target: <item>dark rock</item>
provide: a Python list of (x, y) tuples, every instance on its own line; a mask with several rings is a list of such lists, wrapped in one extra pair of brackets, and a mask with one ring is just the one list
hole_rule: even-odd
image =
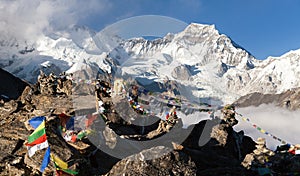
[[(16, 100), (22, 93), (26, 86), (28, 86), (28, 83), (25, 82), (18, 78), (14, 76), (8, 72), (2, 69), (0, 69), (0, 83), (1, 81), (0, 88), (0, 96), (5, 95), (3, 96), (7, 96), (9, 99), (13, 99)], [(1, 96), (0, 98), (1, 100)]]
[(255, 141), (254, 143), (250, 137), (244, 136), (243, 132), (238, 133), (233, 130), (232, 126), (236, 124), (234, 116), (230, 113), (226, 111), (226, 108), (224, 108), (223, 113), (224, 113), (223, 120), (219, 119), (202, 121), (197, 124), (193, 127), (188, 127), (193, 129), (191, 133), (187, 139), (182, 144), (184, 147), (183, 151), (189, 155), (196, 164), (198, 169), (197, 172), (198, 175), (251, 175), (252, 171), (249, 171), (241, 166), (241, 162), (247, 154), (252, 152), (255, 148)]
[[(169, 152), (169, 150), (164, 147), (154, 147), (143, 151), (139, 153), (128, 157), (122, 160), (115, 164), (115, 165), (107, 175), (144, 175), (142, 176), (151, 175), (159, 175), (163, 176), (168, 175), (196, 175), (196, 168), (195, 163), (191, 161), (190, 157), (184, 153), (180, 151), (175, 151)], [(143, 159), (150, 155), (154, 159), (146, 160)]]

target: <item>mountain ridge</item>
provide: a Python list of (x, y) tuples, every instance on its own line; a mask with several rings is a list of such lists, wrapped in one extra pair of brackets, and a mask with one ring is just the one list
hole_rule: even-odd
[[(11, 47), (7, 46), (3, 47), (0, 53), (0, 64), (2, 68), (27, 81), (32, 82), (36, 79), (39, 69), (58, 72), (65, 71), (74, 73), (81, 70), (91, 70), (96, 69), (101, 71), (110, 73), (119, 70), (123, 74), (128, 74), (135, 78), (152, 80), (158, 82), (162, 82), (167, 79), (180, 81), (180, 83), (195, 88), (191, 89), (192, 94), (211, 101), (211, 97), (224, 103), (232, 103), (240, 97), (250, 93), (257, 92), (268, 94), (280, 93), (292, 88), (300, 87), (300, 69), (299, 65), (300, 49), (295, 51), (291, 51), (279, 57), (268, 57), (265, 61), (258, 60), (250, 53), (245, 50), (231, 39), (217, 30), (214, 25), (209, 25), (193, 23), (186, 27), (183, 31), (176, 34), (168, 34), (162, 38), (159, 38), (151, 41), (140, 38), (134, 38), (125, 40), (111, 34), (106, 37), (102, 31), (97, 33), (85, 27), (75, 26), (69, 29), (59, 37), (55, 38), (44, 36), (33, 44)], [(87, 71), (87, 75), (94, 74), (82, 79), (92, 79), (95, 72)], [(49, 67), (44, 67), (43, 63), (49, 61)], [(178, 76), (183, 73), (187, 75)], [(24, 50), (23, 54), (19, 52)], [(180, 76), (181, 80), (177, 80)]]
[(29, 84), (20, 79), (16, 77), (15, 77), (8, 72), (2, 69), (0, 69), (0, 83), (1, 81), (0, 88), (0, 95), (1, 99), (17, 99), (22, 93), (26, 86)]

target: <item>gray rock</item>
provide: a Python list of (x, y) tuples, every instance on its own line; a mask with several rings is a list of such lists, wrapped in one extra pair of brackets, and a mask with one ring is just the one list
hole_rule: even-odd
[(188, 80), (191, 76), (191, 74), (187, 67), (183, 65), (179, 66), (178, 66), (174, 68), (171, 74), (175, 79), (182, 80)]
[[(142, 176), (151, 175), (158, 175), (162, 176), (169, 175), (196, 175), (196, 171), (197, 171), (195, 163), (191, 161), (190, 157), (184, 153), (180, 151), (175, 151), (169, 152), (170, 149), (160, 146), (154, 147), (143, 151), (137, 154), (128, 157), (118, 162), (111, 170), (107, 175), (144, 175)], [(147, 155), (151, 155), (154, 159), (150, 160), (144, 160), (144, 158), (148, 158)], [(166, 153), (163, 156), (162, 153)]]

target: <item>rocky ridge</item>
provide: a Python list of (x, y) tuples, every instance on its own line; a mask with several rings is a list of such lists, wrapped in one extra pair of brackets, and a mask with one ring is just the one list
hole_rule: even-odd
[(299, 100), (300, 94), (300, 89), (298, 88), (294, 88), (279, 94), (263, 94), (258, 92), (250, 94), (248, 94), (239, 98), (234, 104), (239, 107), (260, 106), (258, 105), (265, 104), (274, 104), (281, 107), (291, 110), (296, 110), (300, 108), (300, 104)]
[[(71, 168), (79, 171), (79, 175), (118, 175), (122, 174), (129, 175), (147, 175), (151, 174), (160, 175), (255, 175), (259, 174), (259, 168), (266, 168), (275, 173), (288, 173), (296, 171), (299, 160), (299, 156), (286, 153), (279, 153), (269, 157), (269, 165), (261, 164), (258, 157), (252, 157), (258, 159), (259, 165), (252, 164), (249, 169), (243, 168), (242, 163), (247, 154), (256, 153), (257, 149), (256, 144), (250, 137), (244, 136), (243, 132), (235, 132), (232, 127), (237, 123), (233, 106), (228, 106), (224, 107), (222, 117), (200, 122), (194, 126), (190, 126), (188, 130), (192, 130), (184, 142), (180, 143), (169, 141), (171, 147), (161, 146), (150, 147), (123, 159), (119, 159), (111, 156), (96, 147), (95, 143), (91, 143), (90, 138), (84, 138), (73, 143), (66, 141), (58, 130), (63, 120), (60, 116), (61, 113), (71, 116), (76, 112), (73, 106), (72, 96), (65, 94), (57, 94), (53, 92), (41, 94), (40, 90), (35, 88), (35, 86), (25, 88), (21, 96), (16, 100), (12, 100), (2, 103), (0, 108), (1, 112), (1, 124), (0, 147), (1, 151), (0, 166), (0, 175), (40, 175), (39, 168), (44, 154), (44, 150), (38, 151), (32, 158), (28, 157), (27, 150), (24, 144), (33, 129), (28, 125), (27, 121), (33, 117), (38, 116), (45, 116), (48, 141), (52, 152), (63, 160), (68, 162)], [(144, 129), (144, 133), (141, 134), (141, 129), (119, 119), (117, 115), (113, 115), (115, 106), (111, 101), (109, 95), (105, 93), (108, 90), (103, 90), (104, 92), (100, 92), (100, 97), (104, 104), (108, 102), (112, 103), (106, 110), (104, 119), (106, 123), (100, 123), (104, 117), (97, 117), (91, 125), (103, 132), (105, 145), (109, 147), (118, 146), (122, 138), (134, 140), (148, 140), (168, 133), (168, 129), (164, 128), (158, 129), (161, 124), (169, 124), (169, 122), (162, 120)], [(182, 130), (182, 123), (180, 118), (172, 126), (169, 130), (177, 129)], [(51, 163), (43, 174), (46, 175), (53, 175), (54, 167)], [(160, 154), (165, 152), (168, 153), (149, 160), (144, 160), (145, 156)], [(286, 162), (292, 157), (294, 162), (283, 168), (281, 164)], [(154, 131), (157, 131), (150, 138), (149, 134)], [(132, 115), (139, 111), (134, 110)], [(121, 139), (117, 136), (123, 136)]]

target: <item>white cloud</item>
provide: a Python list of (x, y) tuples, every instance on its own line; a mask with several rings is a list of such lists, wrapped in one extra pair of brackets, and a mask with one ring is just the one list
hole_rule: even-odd
[(101, 14), (107, 11), (111, 5), (108, 0), (87, 0), (83, 1), (77, 0), (66, 0), (62, 1), (58, 0), (51, 1), (41, 0), (32, 0), (34, 1), (20, 0), (16, 1), (10, 0), (0, 1), (0, 33), (7, 35), (11, 35), (17, 38), (31, 39), (45, 32), (56, 30), (60, 30), (65, 28), (71, 25), (76, 24), (88, 19), (90, 16), (94, 15)]
[[(250, 107), (237, 109), (237, 112), (243, 114), (247, 118), (248, 118), (255, 124), (270, 133), (292, 144), (299, 144), (300, 140), (299, 136), (300, 132), (299, 123), (300, 125), (300, 119), (299, 117), (300, 111), (291, 111), (270, 104), (266, 105), (265, 104), (258, 107)], [(239, 123), (235, 128), (237, 130), (244, 130), (246, 135), (251, 136), (255, 141), (259, 137), (264, 137), (267, 141), (267, 146), (272, 149), (276, 149), (276, 146), (280, 144), (280, 142), (260, 132), (249, 124), (238, 117)]]

